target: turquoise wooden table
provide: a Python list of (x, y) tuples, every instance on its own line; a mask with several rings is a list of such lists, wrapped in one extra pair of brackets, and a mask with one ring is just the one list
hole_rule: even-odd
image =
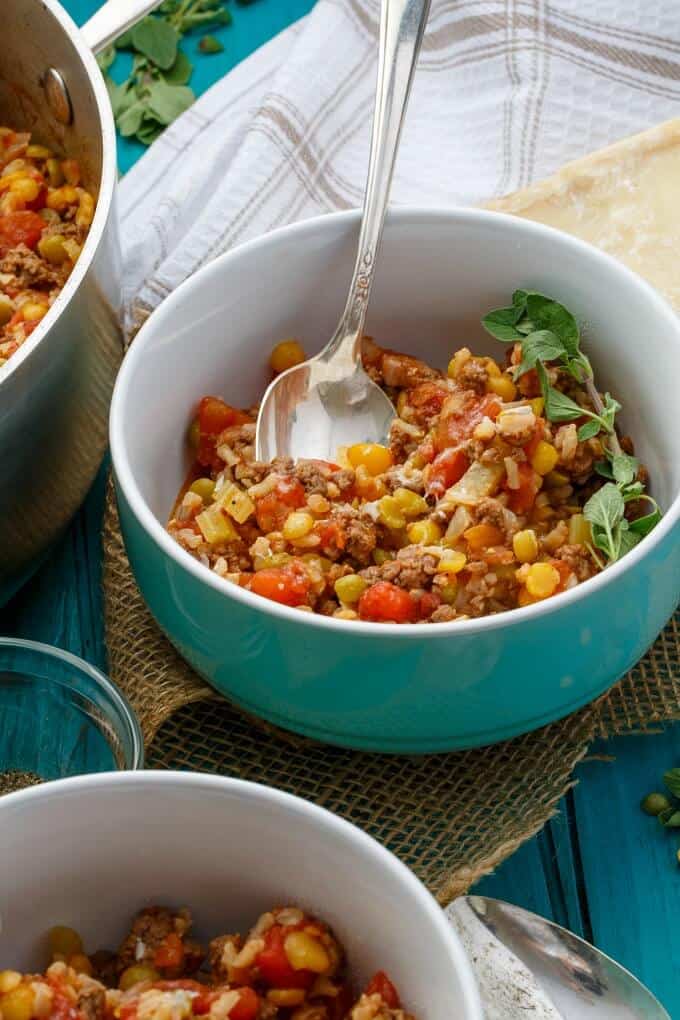
[[(617, 739), (592, 751), (615, 760), (592, 760), (578, 768), (578, 787), (562, 802), (558, 816), (478, 888), (480, 892), (514, 902), (552, 918), (585, 936), (637, 974), (661, 999), (673, 1017), (680, 1017), (680, 871), (675, 856), (677, 842), (638, 810), (641, 796), (659, 786), (659, 777), (668, 768), (680, 764), (680, 725), (653, 736)], [(2, 633), (40, 640), (66, 648), (106, 670), (100, 589), (100, 533), (104, 477), (102, 473), (62, 542), (30, 583), (2, 612)], [(274, 34), (311, 9), (314, 0), (260, 0), (248, 6), (232, 5), (234, 24), (218, 32), (226, 49), (221, 54), (197, 58), (193, 86), (199, 93)], [(83, 21), (97, 6), (97, 0), (66, 0), (66, 6), (77, 21)], [(120, 149), (121, 170), (128, 169), (141, 153), (141, 147), (123, 142)], [(189, 40), (188, 47), (195, 58), (197, 41)]]

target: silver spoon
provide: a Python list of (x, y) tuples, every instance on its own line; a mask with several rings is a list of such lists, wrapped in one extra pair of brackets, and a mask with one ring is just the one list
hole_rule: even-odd
[(448, 909), (447, 913), (460, 935), (476, 972), (488, 1020), (513, 1020), (530, 1016), (537, 1020), (670, 1020), (670, 1016), (654, 996), (630, 973), (603, 953), (567, 930), (524, 909), (478, 895), (458, 898)]
[(384, 392), (368, 377), (361, 364), (361, 340), (388, 201), (393, 170), (410, 89), (431, 0), (382, 0), (377, 88), (369, 168), (358, 252), (346, 307), (332, 339), (316, 357), (285, 372), (273, 381), (263, 397), (257, 422), (256, 457), (265, 462), (277, 456), (306, 457), (334, 460), (339, 447), (361, 442), (385, 443), (396, 410)]

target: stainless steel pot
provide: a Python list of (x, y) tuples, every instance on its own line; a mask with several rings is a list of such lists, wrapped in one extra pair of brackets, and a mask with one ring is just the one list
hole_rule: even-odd
[(121, 315), (121, 261), (115, 202), (117, 171), (115, 129), (105, 85), (93, 55), (157, 4), (160, 0), (109, 0), (80, 32), (56, 0), (2, 0), (3, 45), (0, 49), (0, 123), (33, 132), (37, 139), (81, 160), (85, 185), (98, 196), (96, 215), (83, 252), (63, 292), (39, 327), (0, 371), (0, 607), (8, 600), (67, 524), (85, 496), (105, 452), (109, 399), (122, 354)]

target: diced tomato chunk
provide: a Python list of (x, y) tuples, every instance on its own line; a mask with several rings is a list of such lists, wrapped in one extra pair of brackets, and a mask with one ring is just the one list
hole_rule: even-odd
[(227, 404), (219, 398), (207, 396), (200, 401), (198, 414), (199, 430), (200, 437), (197, 455), (198, 462), (205, 466), (211, 466), (216, 460), (215, 440), (226, 428), (251, 422), (252, 420), (248, 414)]
[[(273, 988), (308, 988), (315, 979), (313, 972), (305, 970), (295, 970), (291, 965), (285, 953), (284, 940), (284, 929), (279, 925), (275, 925), (264, 934), (265, 947), (255, 959), (255, 964), (264, 983)], [(292, 930), (288, 928), (286, 934)]]
[(255, 1020), (258, 1014), (260, 1006), (260, 999), (256, 992), (250, 987), (246, 986), (239, 990), (240, 997), (238, 1002), (233, 1006), (229, 1013), (229, 1020)]
[(451, 394), (447, 387), (441, 382), (425, 381), (408, 391), (407, 396), (408, 403), (415, 411), (416, 419), (426, 422), (440, 412), (445, 399)]
[(292, 476), (285, 476), (278, 481), (275, 488), (265, 495), (256, 500), (256, 518), (259, 528), (266, 533), (280, 530), (291, 510), (304, 506), (306, 502), (306, 496), (304, 487), (300, 481)]
[(45, 222), (35, 211), (25, 210), (0, 215), (0, 255), (4, 255), (10, 250), (20, 244), (25, 244), (30, 250), (35, 248), (46, 226)]
[(460, 479), (469, 466), (469, 459), (462, 449), (446, 449), (436, 456), (431, 466), (428, 470), (426, 492), (438, 499), (442, 497), (446, 490)]
[(384, 971), (379, 971), (374, 976), (369, 983), (366, 989), (366, 995), (379, 994), (387, 1006), (391, 1009), (401, 1009), (400, 999), (397, 991), (392, 983)]
[(181, 967), (184, 959), (184, 946), (179, 935), (174, 932), (170, 932), (163, 940), (156, 950), (154, 956), (154, 966), (160, 970), (167, 969), (176, 969)]
[(344, 549), (346, 544), (347, 536), (340, 524), (334, 521), (322, 521), (315, 524), (314, 533), (318, 535), (320, 539), (319, 551), (328, 554), (333, 554)]
[(253, 574), (246, 586), (250, 591), (276, 602), (290, 606), (297, 606), (305, 603), (311, 583), (308, 573), (300, 563), (291, 562), (284, 567), (279, 567), (266, 568)]
[(514, 513), (525, 514), (532, 508), (541, 485), (541, 478), (533, 470), (529, 463), (519, 463), (518, 468), (520, 479), (519, 489), (511, 489), (506, 485), (509, 496), (509, 507)]
[(436, 449), (441, 450), (458, 445), (465, 440), (471, 438), (473, 431), (485, 416), (495, 420), (500, 412), (502, 404), (494, 394), (486, 394), (480, 398), (471, 401), (466, 404), (462, 411), (445, 416), (441, 418), (435, 430), (434, 443)]
[(359, 619), (376, 622), (393, 622), (400, 623), (413, 622), (417, 614), (417, 608), (416, 604), (408, 592), (387, 581), (378, 581), (363, 592), (358, 604)]

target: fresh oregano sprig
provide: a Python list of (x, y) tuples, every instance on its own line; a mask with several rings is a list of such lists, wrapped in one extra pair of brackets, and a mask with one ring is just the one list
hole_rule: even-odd
[[(554, 423), (581, 421), (577, 434), (581, 443), (601, 434), (606, 459), (596, 465), (596, 469), (607, 481), (584, 505), (584, 515), (591, 525), (593, 544), (591, 552), (601, 567), (605, 565), (596, 550), (603, 553), (608, 563), (614, 562), (637, 544), (658, 522), (661, 516), (658, 505), (644, 490), (643, 484), (638, 480), (639, 462), (622, 450), (615, 428), (616, 416), (622, 405), (608, 393), (601, 396), (594, 382), (592, 366), (580, 346), (580, 331), (574, 315), (561, 303), (538, 292), (518, 290), (513, 293), (511, 306), (494, 310), (484, 317), (482, 322), (486, 330), (498, 340), (521, 345), (521, 361), (513, 370), (515, 381), (530, 370), (536, 369), (544, 401), (544, 411), (548, 420)], [(556, 369), (571, 376), (585, 391), (591, 406), (582, 406), (551, 383), (551, 374)], [(648, 501), (653, 508), (649, 513), (632, 521), (626, 519), (626, 503), (642, 499)]]

